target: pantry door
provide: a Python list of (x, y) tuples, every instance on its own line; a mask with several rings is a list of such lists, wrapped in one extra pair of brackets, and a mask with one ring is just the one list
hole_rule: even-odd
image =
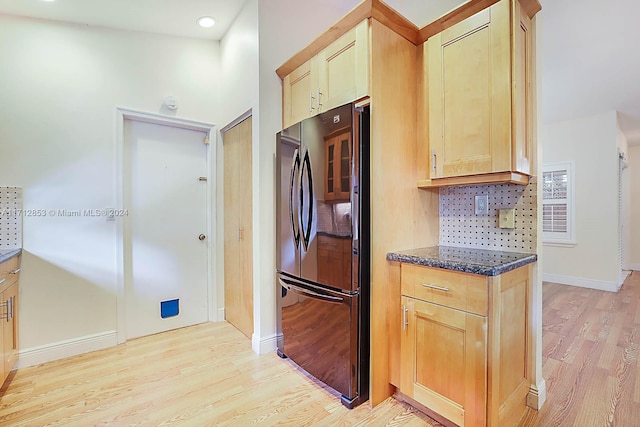
[(224, 157), (224, 273), (225, 319), (244, 334), (251, 339), (253, 332), (253, 315), (252, 220), (252, 157), (251, 153), (252, 143), (252, 118), (250, 117), (223, 133)]
[(123, 160), (125, 221), (124, 226), (124, 265), (126, 320), (126, 338), (130, 339), (204, 322), (208, 320), (208, 251), (209, 239), (207, 233), (207, 190), (208, 168), (207, 164), (208, 136), (205, 132), (171, 126), (126, 119), (124, 123), (124, 145)]

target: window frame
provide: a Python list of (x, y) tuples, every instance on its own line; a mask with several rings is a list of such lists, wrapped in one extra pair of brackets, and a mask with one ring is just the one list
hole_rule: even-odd
[[(564, 162), (559, 162), (544, 164), (542, 169), (540, 185), (541, 185), (542, 208), (539, 213), (541, 217), (541, 223), (542, 239), (543, 245), (556, 246), (575, 246), (576, 242), (575, 197), (575, 161), (566, 161)], [(559, 203), (545, 203), (544, 194), (544, 174), (549, 172), (566, 170), (567, 176), (567, 195), (566, 199), (567, 213), (567, 232), (544, 232), (544, 206)]]

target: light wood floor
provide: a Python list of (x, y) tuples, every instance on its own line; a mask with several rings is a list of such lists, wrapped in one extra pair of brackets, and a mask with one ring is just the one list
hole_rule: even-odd
[(338, 396), (273, 353), (260, 356), (254, 354), (246, 337), (226, 322), (205, 324), (133, 340), (119, 346), (15, 371), (4, 385), (0, 402), (0, 426), (88, 426), (99, 425), (128, 426), (133, 425), (156, 426), (248, 426), (252, 425), (327, 426), (409, 426), (440, 425), (403, 403), (390, 399), (371, 410), (367, 402), (350, 411), (341, 405)]
[[(371, 410), (367, 403), (349, 411), (340, 404), (338, 396), (273, 353), (260, 356), (254, 354), (246, 337), (226, 322), (206, 324), (133, 340), (119, 346), (13, 372), (0, 391), (0, 425), (15, 426), (167, 425), (194, 426), (216, 425), (237, 426), (260, 425), (323, 426), (440, 426), (436, 422), (398, 401), (390, 399)], [(640, 424), (640, 274), (636, 272), (626, 281), (619, 294), (545, 283), (543, 287), (543, 374), (547, 383), (548, 399), (541, 412), (529, 411), (520, 426), (632, 427)]]
[(530, 409), (521, 426), (629, 427), (640, 426), (640, 364), (638, 358), (640, 351), (640, 272), (634, 272), (625, 282), (619, 293), (613, 293), (547, 283), (543, 284), (543, 376), (546, 381), (548, 395), (546, 403), (539, 413)]

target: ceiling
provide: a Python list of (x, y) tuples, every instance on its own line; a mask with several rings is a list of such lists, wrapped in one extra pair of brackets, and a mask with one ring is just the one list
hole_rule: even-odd
[[(640, 144), (640, 55), (635, 44), (640, 38), (640, 25), (636, 25), (635, 18), (640, 15), (640, 2), (635, 0), (541, 0), (543, 8), (541, 15), (541, 48), (537, 58), (541, 63), (542, 78), (541, 119), (545, 123), (578, 118), (614, 110), (620, 111), (621, 127), (630, 144)], [(221, 39), (247, 0), (62, 0), (47, 2), (40, 0), (0, 0), (0, 13), (71, 22), (96, 26), (216, 40)], [(423, 1), (407, 0), (384, 0), (419, 27), (423, 26), (456, 7), (466, 0), (432, 0), (427, 7)], [(206, 15), (214, 16), (217, 25), (209, 29), (202, 29), (194, 23), (197, 18)], [(359, 0), (320, 0), (338, 10), (345, 10), (345, 3), (357, 4)]]
[[(76, 23), (111, 28), (217, 40), (221, 39), (247, 0), (57, 0), (53, 1), (33, 0), (0, 0), (0, 13)], [(212, 28), (205, 29), (196, 24), (196, 20), (203, 16), (212, 16), (217, 22)]]

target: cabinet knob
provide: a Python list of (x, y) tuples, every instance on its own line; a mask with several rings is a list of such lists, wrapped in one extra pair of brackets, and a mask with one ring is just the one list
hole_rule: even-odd
[(206, 235), (202, 234), (201, 233), (198, 237), (198, 238), (200, 241), (204, 241), (206, 239)]

